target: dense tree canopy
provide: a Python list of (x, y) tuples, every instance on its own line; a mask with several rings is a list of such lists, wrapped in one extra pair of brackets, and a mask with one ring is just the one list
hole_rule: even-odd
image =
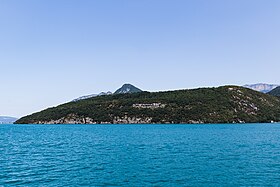
[[(261, 122), (280, 121), (280, 100), (276, 97), (261, 93), (245, 88), (234, 86), (226, 86), (217, 88), (204, 88), (189, 90), (183, 90), (152, 93), (148, 92), (144, 92), (128, 94), (121, 94), (102, 96), (64, 104), (57, 107), (47, 109), (41, 112), (24, 117), (17, 121), (17, 123), (36, 123), (39, 121), (45, 121), (56, 120), (72, 114), (82, 118), (86, 117), (91, 118), (97, 123), (107, 122), (114, 123), (114, 119), (127, 117), (136, 118), (151, 118), (153, 123), (217, 123), (250, 122)], [(152, 107), (153, 102), (162, 107)], [(134, 107), (137, 103), (139, 107)], [(141, 108), (142, 105), (146, 107)]]

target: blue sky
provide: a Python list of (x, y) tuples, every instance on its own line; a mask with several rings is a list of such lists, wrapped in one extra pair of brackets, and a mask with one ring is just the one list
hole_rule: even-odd
[(114, 91), (124, 83), (131, 83), (145, 90), (153, 91), (212, 86), (231, 84), (239, 85), (262, 82), (280, 84), (280, 77), (276, 76), (280, 68), (280, 10), (280, 0), (236, 0), (232, 1), (216, 0), (86, 0), (0, 0), (0, 54), (1, 72), (0, 115), (7, 115), (19, 117), (52, 106), (66, 102), (80, 96), (109, 90)]

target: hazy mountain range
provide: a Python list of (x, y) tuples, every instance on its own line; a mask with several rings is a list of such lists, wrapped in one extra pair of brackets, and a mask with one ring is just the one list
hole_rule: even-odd
[(85, 96), (83, 96), (73, 100), (73, 102), (76, 102), (80, 100), (86, 99), (94, 97), (106, 95), (110, 95), (113, 93), (109, 91), (107, 92), (102, 92), (98, 94), (93, 94)]
[(280, 86), (280, 85), (272, 84), (258, 83), (256, 84), (248, 84), (244, 85), (244, 87), (252, 89), (263, 93), (267, 93), (279, 86)]
[(17, 119), (17, 118), (5, 116), (0, 116), (0, 124), (10, 124), (14, 123)]

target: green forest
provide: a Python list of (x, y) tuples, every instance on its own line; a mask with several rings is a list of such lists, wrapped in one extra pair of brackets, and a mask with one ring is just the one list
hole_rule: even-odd
[[(117, 123), (115, 119), (131, 118), (152, 119), (146, 123), (170, 123), (174, 124), (185, 123), (246, 123), (280, 121), (280, 100), (276, 97), (241, 87), (233, 86), (225, 86), (216, 88), (203, 88), (188, 90), (184, 90), (161, 92), (144, 92), (125, 94), (106, 95), (64, 104), (56, 107), (47, 109), (19, 119), (16, 123), (21, 124), (25, 124), (43, 122), (65, 118), (70, 115), (74, 115), (78, 118), (90, 118), (96, 123)], [(161, 107), (148, 107), (154, 103)]]

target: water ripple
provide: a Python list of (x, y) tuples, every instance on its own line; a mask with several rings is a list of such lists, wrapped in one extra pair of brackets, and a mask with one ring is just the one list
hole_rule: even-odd
[(62, 125), (0, 125), (0, 186), (107, 186), (280, 186), (280, 125), (274, 124), (230, 125), (225, 125), (120, 125), (116, 126), (112, 125), (74, 125), (70, 126)]

